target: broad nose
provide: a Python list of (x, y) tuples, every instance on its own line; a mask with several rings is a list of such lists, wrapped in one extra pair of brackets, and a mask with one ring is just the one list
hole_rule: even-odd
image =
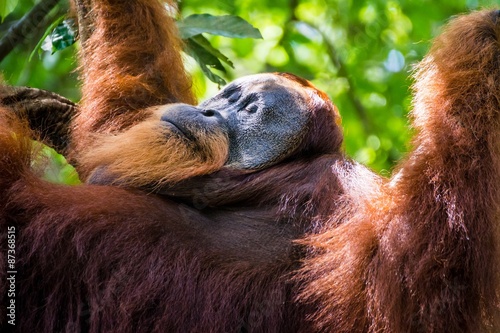
[(173, 118), (192, 119), (197, 119), (205, 121), (214, 121), (223, 119), (222, 115), (216, 110), (212, 109), (205, 109), (190, 105), (186, 104), (173, 104), (166, 107), (163, 111), (160, 118), (163, 121), (169, 121)]

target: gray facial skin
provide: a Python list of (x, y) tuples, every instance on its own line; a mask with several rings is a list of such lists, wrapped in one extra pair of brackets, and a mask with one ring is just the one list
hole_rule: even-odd
[[(168, 133), (175, 133), (191, 143), (191, 147), (195, 150), (200, 143), (213, 133), (220, 133), (229, 139), (228, 158), (224, 166), (228, 168), (246, 171), (257, 171), (281, 162), (292, 155), (302, 144), (309, 129), (315, 104), (310, 89), (305, 89), (305, 85), (292, 77), (273, 74), (257, 74), (234, 81), (216, 95), (197, 106), (179, 103), (160, 106), (152, 113), (152, 117), (159, 115), (160, 125), (169, 128)], [(86, 182), (94, 184), (114, 184), (120, 175), (111, 174), (106, 165), (97, 167)]]
[(227, 122), (228, 132), (230, 143), (230, 152), (227, 166), (239, 169), (260, 169), (284, 159), (298, 147), (306, 132), (310, 117), (307, 104), (308, 98), (307, 94), (301, 89), (294, 88), (294, 82), (286, 78), (269, 74), (259, 74), (234, 81), (215, 96), (202, 103), (198, 107), (204, 110), (211, 110), (221, 114)]

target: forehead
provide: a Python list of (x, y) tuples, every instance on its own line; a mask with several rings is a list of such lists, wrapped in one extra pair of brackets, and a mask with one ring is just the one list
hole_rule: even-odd
[(264, 74), (258, 74), (246, 76), (238, 79), (234, 81), (224, 88), (221, 92), (234, 90), (251, 91), (277, 91), (289, 92), (294, 94), (307, 95), (306, 88), (310, 87), (303, 84), (299, 79), (295, 80), (293, 76), (286, 76), (275, 74), (266, 73)]

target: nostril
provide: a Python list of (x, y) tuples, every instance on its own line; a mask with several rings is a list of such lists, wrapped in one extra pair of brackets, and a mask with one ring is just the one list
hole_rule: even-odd
[(215, 111), (211, 110), (203, 110), (202, 113), (204, 116), (209, 117), (215, 116)]

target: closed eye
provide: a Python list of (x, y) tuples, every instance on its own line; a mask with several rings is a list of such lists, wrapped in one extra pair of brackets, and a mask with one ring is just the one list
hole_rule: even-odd
[[(250, 104), (255, 102), (258, 101), (258, 94), (256, 93), (251, 93), (247, 95), (246, 95), (244, 99), (241, 101), (239, 110), (241, 111), (245, 110), (249, 112), (253, 112), (257, 111), (258, 108), (257, 105), (250, 106)], [(251, 106), (250, 107), (250, 108), (247, 107)]]
[(258, 110), (258, 106), (254, 104), (255, 105), (252, 105), (248, 107), (245, 108), (245, 110), (249, 113), (254, 113)]

